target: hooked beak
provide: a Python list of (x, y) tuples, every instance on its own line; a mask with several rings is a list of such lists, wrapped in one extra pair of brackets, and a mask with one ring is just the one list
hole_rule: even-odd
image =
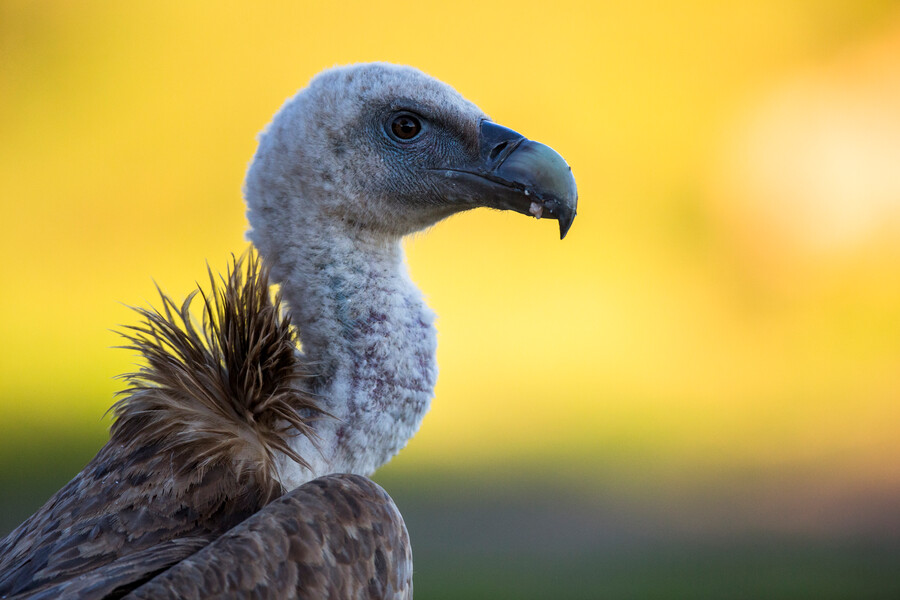
[(555, 218), (559, 221), (560, 239), (565, 237), (576, 216), (577, 190), (571, 169), (562, 157), (550, 147), (528, 139), (512, 130), (485, 120), (480, 125), (480, 160), (475, 164), (452, 168), (436, 169), (443, 173), (453, 195), (459, 201), (475, 205), (514, 211), (539, 218)]

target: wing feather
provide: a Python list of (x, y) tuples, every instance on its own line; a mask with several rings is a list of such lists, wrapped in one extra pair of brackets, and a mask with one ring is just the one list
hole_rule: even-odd
[(195, 553), (210, 542), (210, 538), (200, 537), (189, 537), (164, 542), (141, 551), (135, 552), (75, 577), (14, 596), (9, 600), (55, 600), (59, 598), (94, 598), (98, 599), (119, 598), (171, 566)]
[(182, 599), (267, 597), (291, 599), (350, 598), (404, 599), (412, 597), (412, 555), (407, 530), (397, 507), (382, 488), (367, 478), (355, 475), (328, 475), (303, 485), (273, 502), (195, 554), (179, 563), (127, 595), (128, 600), (177, 598)]

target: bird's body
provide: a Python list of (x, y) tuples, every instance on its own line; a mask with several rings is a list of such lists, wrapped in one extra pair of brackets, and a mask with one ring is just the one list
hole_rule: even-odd
[[(0, 597), (183, 597), (228, 596), (398, 598), (411, 596), (411, 555), (403, 520), (385, 492), (365, 478), (399, 451), (416, 431), (429, 407), (437, 375), (434, 317), (408, 276), (400, 239), (455, 212), (485, 206), (557, 218), (564, 236), (575, 214), (576, 189), (567, 165), (554, 151), (495, 124), (450, 87), (411, 68), (377, 63), (334, 69), (321, 74), (280, 110), (262, 137), (245, 185), (252, 239), (266, 267), (251, 256), (204, 298), (205, 325), (193, 325), (187, 310), (164, 298), (162, 312), (142, 311), (146, 323), (128, 335), (133, 347), (142, 352), (149, 365), (129, 378), (130, 386), (118, 404), (110, 440), (86, 468), (34, 515), (0, 543)], [(267, 268), (289, 304), (285, 312), (269, 297)], [(296, 347), (293, 325), (297, 327), (302, 351)]]

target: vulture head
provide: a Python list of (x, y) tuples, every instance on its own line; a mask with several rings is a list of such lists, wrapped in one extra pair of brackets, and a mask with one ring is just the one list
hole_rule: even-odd
[[(318, 75), (282, 107), (262, 134), (245, 185), (251, 240), (283, 289), (299, 333), (303, 356), (317, 375), (310, 386), (335, 420), (317, 425), (319, 448), (294, 447), (301, 457), (324, 457), (311, 473), (350, 472), (368, 475), (402, 448), (418, 428), (431, 400), (437, 375), (435, 319), (406, 273), (400, 239), (458, 212), (481, 206), (558, 220), (561, 238), (566, 235), (576, 215), (577, 190), (570, 168), (558, 152), (491, 121), (480, 109), (449, 86), (413, 68), (380, 62), (333, 68)], [(290, 485), (307, 479), (309, 472), (284, 477)]]
[(306, 88), (286, 103), (262, 136), (246, 182), (252, 240), (265, 256), (279, 256), (279, 244), (313, 218), (324, 230), (331, 226), (395, 238), (423, 229), (454, 213), (478, 207), (512, 210), (523, 214), (558, 219), (561, 237), (565, 236), (575, 217), (577, 194), (570, 168), (557, 152), (491, 121), (481, 110), (449, 86), (413, 68), (382, 63), (372, 63), (330, 69), (315, 77)]

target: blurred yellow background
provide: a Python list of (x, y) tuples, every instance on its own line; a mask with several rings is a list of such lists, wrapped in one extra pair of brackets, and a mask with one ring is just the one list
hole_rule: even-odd
[(557, 149), (571, 164), (580, 188), (579, 215), (566, 241), (558, 242), (555, 224), (483, 210), (457, 216), (408, 242), (410, 270), (438, 314), (440, 376), (436, 399), (421, 431), (395, 461), (400, 471), (463, 471), (506, 466), (525, 473), (553, 473), (573, 485), (708, 489), (742, 480), (803, 481), (824, 492), (900, 500), (900, 74), (900, 7), (896, 2), (836, 0), (729, 2), (461, 2), (452, 4), (161, 2), (0, 2), (0, 182), (3, 192), (3, 277), (0, 301), (0, 451), (12, 462), (21, 442), (77, 433), (101, 441), (109, 420), (100, 420), (121, 384), (112, 377), (135, 367), (112, 328), (137, 319), (125, 306), (155, 303), (154, 281), (179, 298), (204, 278), (206, 260), (216, 270), (246, 247), (241, 184), (259, 132), (282, 103), (323, 67), (374, 59), (411, 64), (453, 85), (500, 123)]

